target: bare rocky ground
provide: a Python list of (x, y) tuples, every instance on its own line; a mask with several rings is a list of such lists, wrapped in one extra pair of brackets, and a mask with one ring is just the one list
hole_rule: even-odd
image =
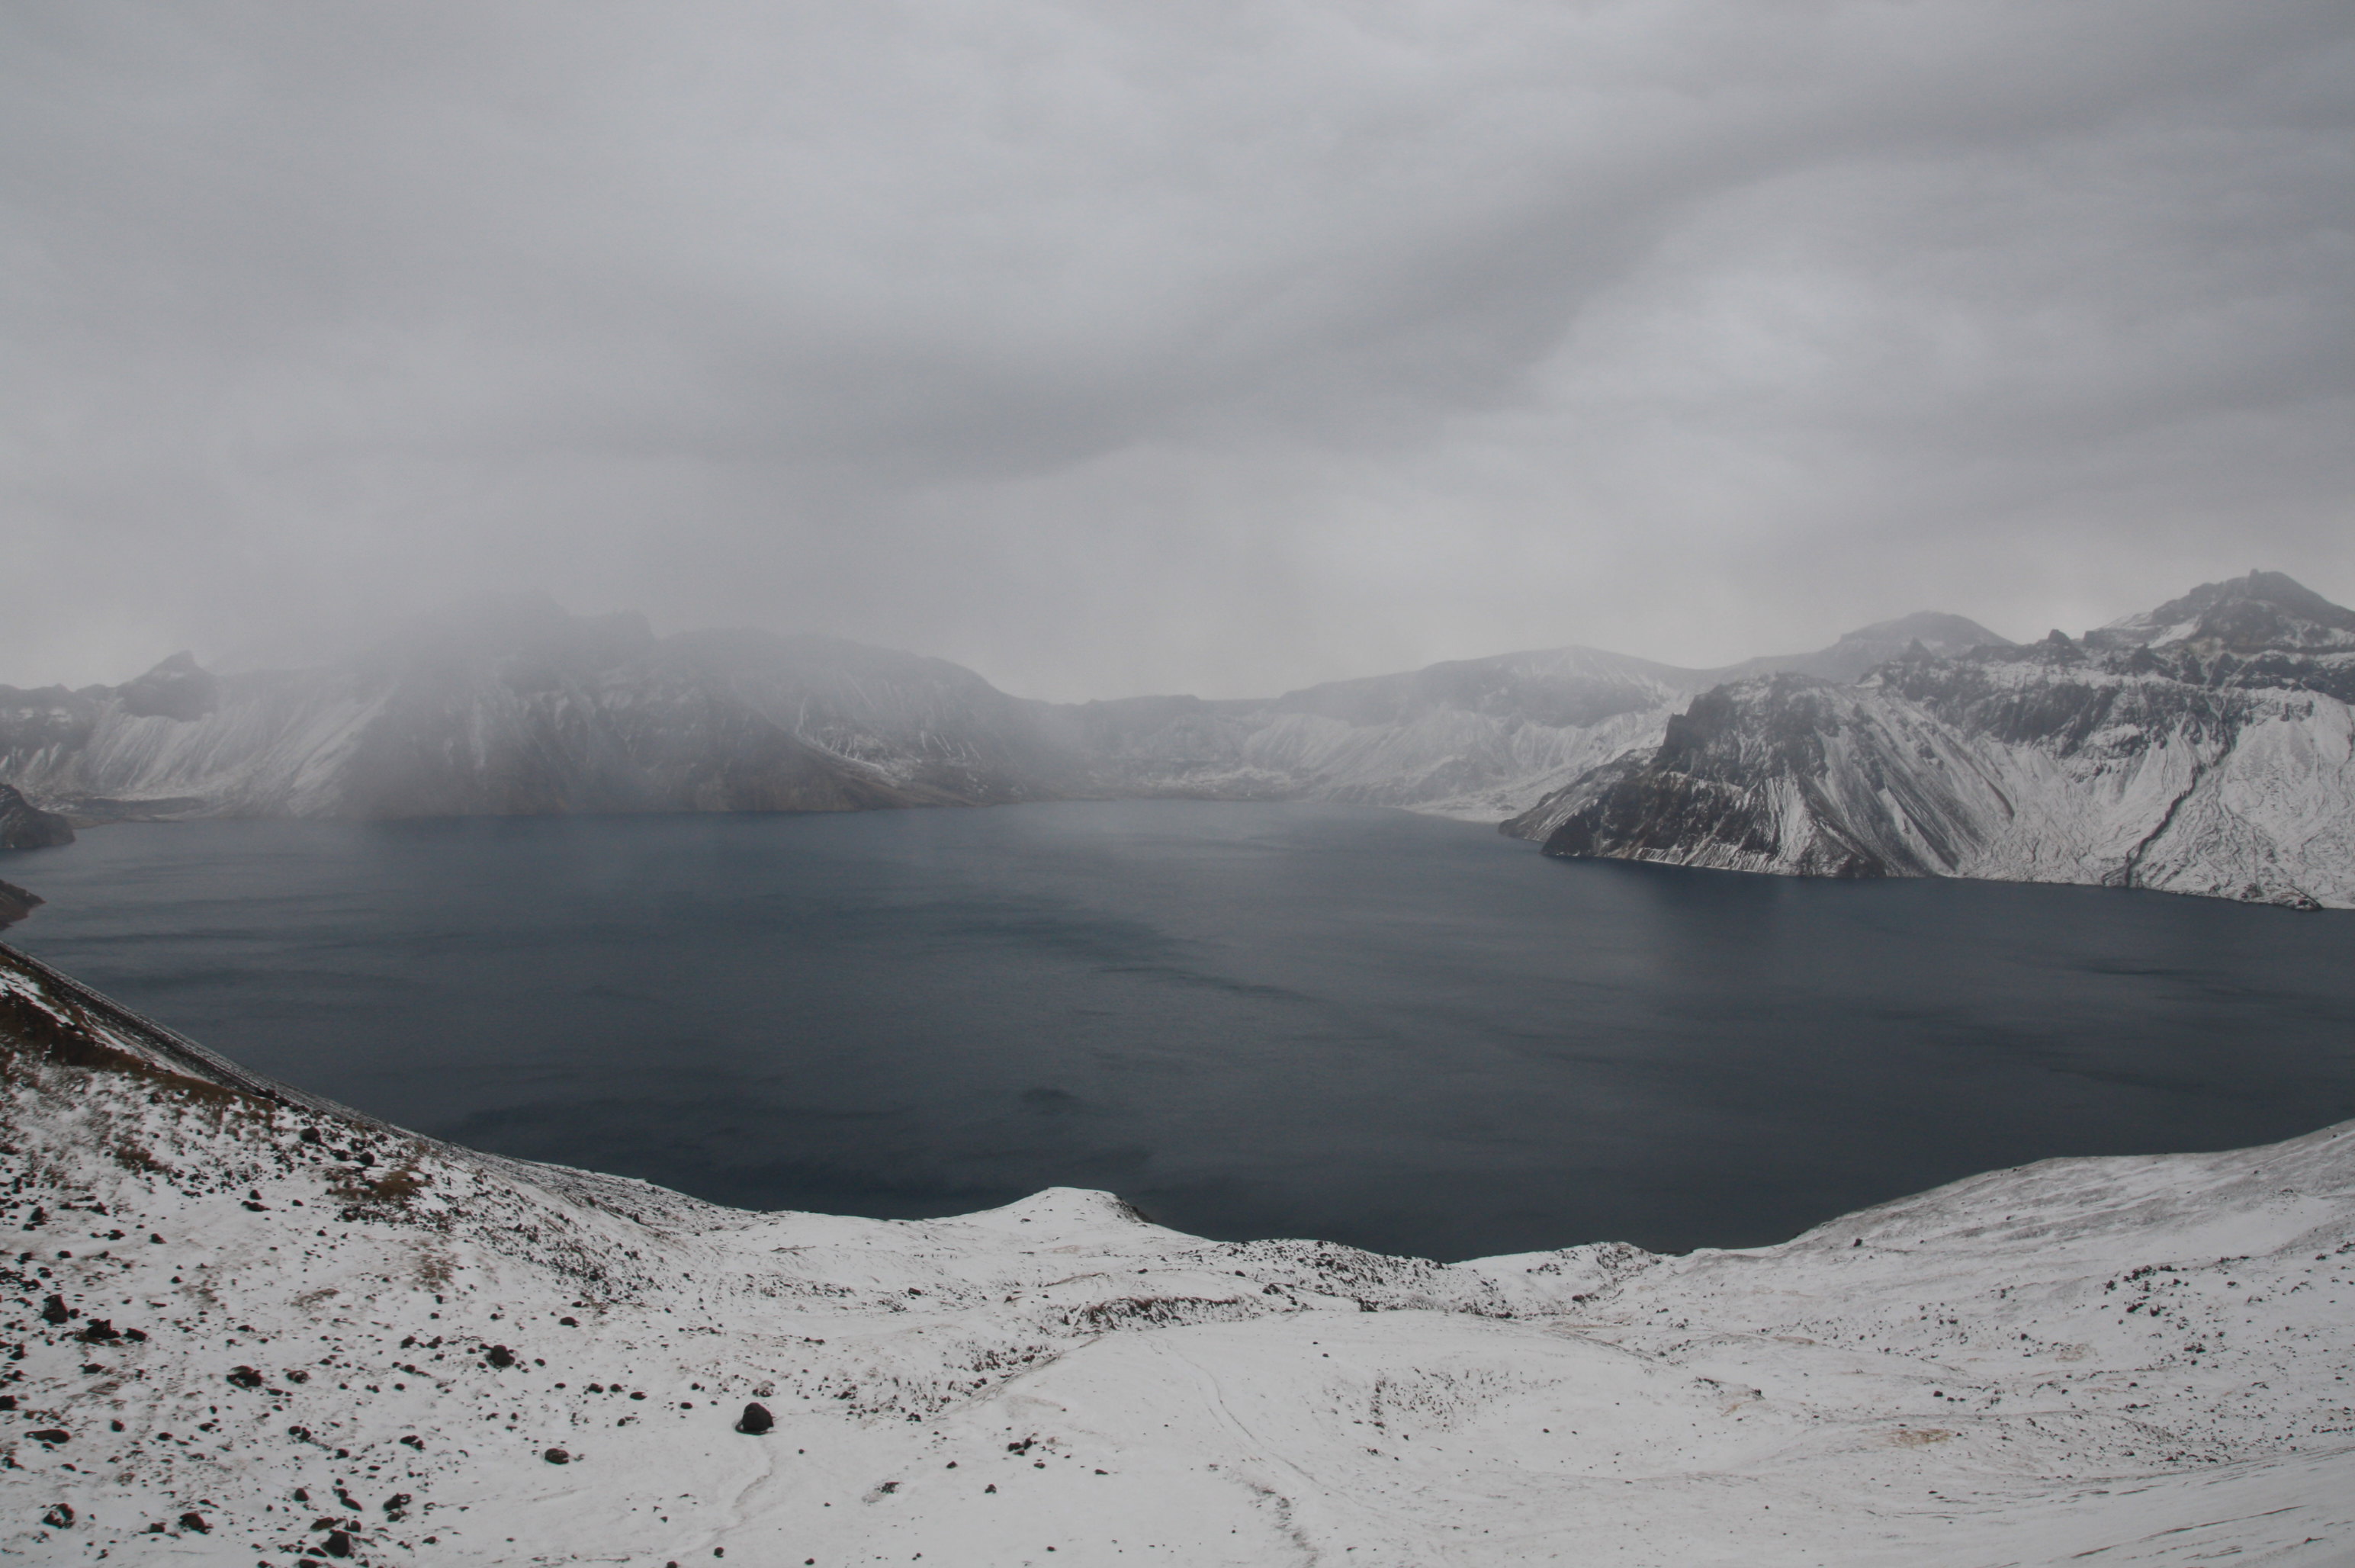
[[(506, 1161), (414, 1136), (246, 1074), (0, 947), (0, 1553), (41, 1563), (869, 1563), (1748, 1564), (2350, 1563), (2355, 1553), (2355, 1123), (2259, 1151), (2040, 1163), (1846, 1217), (1776, 1248), (1663, 1257), (1609, 1244), (1445, 1266), (1309, 1242), (1218, 1244), (1151, 1225), (1108, 1194), (1057, 1189), (986, 1214), (912, 1223), (725, 1210), (629, 1180)], [(754, 1403), (774, 1418), (759, 1435), (737, 1430)]]

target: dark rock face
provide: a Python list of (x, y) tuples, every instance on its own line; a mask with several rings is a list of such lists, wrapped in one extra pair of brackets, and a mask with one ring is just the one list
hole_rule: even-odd
[(76, 836), (67, 817), (35, 807), (18, 790), (9, 784), (0, 784), (0, 850), (48, 848), (72, 843)]
[(27, 918), (35, 909), (45, 901), (37, 895), (4, 880), (0, 880), (0, 929)]
[(749, 1435), (762, 1435), (773, 1429), (774, 1423), (772, 1413), (760, 1403), (748, 1403), (735, 1427), (736, 1431)]

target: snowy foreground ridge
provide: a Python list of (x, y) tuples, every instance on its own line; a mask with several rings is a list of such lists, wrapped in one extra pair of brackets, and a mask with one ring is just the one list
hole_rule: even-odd
[[(1149, 1224), (1108, 1194), (1060, 1189), (962, 1219), (904, 1223), (726, 1210), (627, 1180), (497, 1159), (420, 1138), (250, 1077), (0, 947), (0, 1071), (11, 1253), (0, 1446), (0, 1552), (35, 1563), (405, 1563), (1193, 1564), (2349, 1563), (2355, 1543), (2355, 1123), (2268, 1148), (2216, 1155), (2055, 1161), (1986, 1176), (1839, 1220), (1777, 1248), (1664, 1257), (1608, 1244), (1444, 1266), (1314, 1243), (1212, 1243)], [(762, 1435), (734, 1429), (751, 1402), (775, 1416)]]

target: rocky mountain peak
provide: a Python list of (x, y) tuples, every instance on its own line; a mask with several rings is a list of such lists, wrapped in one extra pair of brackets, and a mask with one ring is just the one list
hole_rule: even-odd
[(198, 665), (191, 653), (185, 650), (173, 655), (116, 690), (124, 712), (132, 717), (161, 717), (191, 723), (215, 711), (218, 700), (218, 683), (214, 676)]
[(2190, 645), (2197, 651), (2241, 654), (2355, 648), (2355, 613), (2334, 603), (2282, 573), (2254, 570), (2244, 577), (2204, 584), (2145, 613), (2127, 616), (2087, 635), (2087, 642), (2105, 647)]

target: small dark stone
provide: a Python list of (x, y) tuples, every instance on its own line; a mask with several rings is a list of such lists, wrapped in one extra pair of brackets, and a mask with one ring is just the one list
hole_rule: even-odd
[(69, 1320), (74, 1314), (59, 1295), (51, 1294), (47, 1296), (40, 1315), (43, 1320), (53, 1325), (61, 1325)]
[(408, 1506), (413, 1499), (410, 1494), (400, 1493), (387, 1499), (383, 1505), (383, 1510), (391, 1520), (398, 1520), (405, 1517)]
[(0, 1395), (0, 1412), (15, 1412), (17, 1408), (17, 1397), (12, 1394)]
[(544, 1461), (553, 1465), (562, 1465), (570, 1463), (572, 1457), (567, 1450), (561, 1447), (549, 1447), (543, 1455)]
[(424, 1445), (421, 1436), (415, 1435), (407, 1435), (398, 1440), (401, 1443), (421, 1452)]
[(310, 1496), (306, 1488), (297, 1487), (292, 1493), (293, 1499), (296, 1501), (306, 1502), (310, 1500)]
[(735, 1426), (735, 1431), (749, 1435), (762, 1435), (773, 1429), (774, 1423), (773, 1413), (759, 1403), (748, 1403)]
[(76, 1337), (85, 1343), (98, 1343), (117, 1341), (123, 1337), (115, 1329), (109, 1319), (91, 1319)]
[(264, 1375), (250, 1366), (240, 1365), (227, 1374), (227, 1380), (236, 1386), (249, 1390), (261, 1387), (264, 1381)]
[(568, 1316), (559, 1319), (561, 1326), (571, 1327), (580, 1327), (577, 1318)]
[(350, 1535), (345, 1530), (337, 1529), (328, 1534), (323, 1546), (328, 1555), (338, 1558), (347, 1558), (352, 1554), (353, 1545)]
[(123, 1331), (123, 1338), (128, 1340), (135, 1342), (145, 1342), (148, 1337), (143, 1330), (134, 1328)]
[(200, 1533), (209, 1533), (211, 1528), (208, 1520), (199, 1512), (188, 1511), (179, 1516), (178, 1523), (183, 1529)]
[(50, 1508), (42, 1517), (43, 1523), (54, 1528), (67, 1528), (72, 1525), (76, 1517), (75, 1511), (69, 1504), (60, 1503)]
[(496, 1368), (506, 1368), (515, 1365), (516, 1358), (513, 1351), (504, 1345), (493, 1345), (487, 1352), (488, 1364)]
[(318, 1145), (323, 1141), (320, 1134), (315, 1127), (304, 1127), (298, 1135), (299, 1140), (306, 1144)]
[(35, 1440), (48, 1444), (63, 1443), (70, 1440), (70, 1434), (63, 1429), (53, 1428), (32, 1431), (27, 1435)]

